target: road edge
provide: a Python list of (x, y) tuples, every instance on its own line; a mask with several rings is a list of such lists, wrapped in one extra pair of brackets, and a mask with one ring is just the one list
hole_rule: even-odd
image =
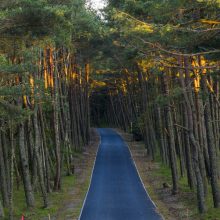
[(149, 194), (145, 185), (142, 179), (139, 171), (135, 161), (131, 150), (129, 145), (120, 132), (119, 134), (119, 130), (113, 129), (122, 139), (127, 147), (130, 153), (133, 163), (135, 167), (140, 180), (145, 191), (150, 200), (155, 207), (158, 214), (161, 216), (162, 220), (165, 220), (164, 216), (160, 213), (158, 207), (155, 202), (154, 202)]
[(92, 179), (93, 175), (96, 162), (97, 157), (101, 144), (102, 140), (100, 132), (98, 131), (98, 127), (96, 130), (99, 135), (99, 143), (96, 153), (95, 159), (94, 159), (92, 171), (90, 177), (88, 189), (84, 198), (82, 207), (81, 208), (80, 214), (78, 218), (78, 220), (81, 220), (82, 215), (83, 211), (88, 195), (89, 191), (90, 191)]

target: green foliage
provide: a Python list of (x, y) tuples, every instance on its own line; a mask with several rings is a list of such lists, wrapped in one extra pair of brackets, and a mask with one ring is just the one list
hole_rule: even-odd
[(142, 140), (143, 136), (142, 138), (141, 128), (143, 128), (143, 126), (141, 122), (142, 122), (142, 121), (141, 117), (139, 120), (132, 123), (132, 133), (135, 141), (139, 141)]
[(8, 34), (13, 36), (17, 36), (30, 35), (34, 38), (40, 36), (48, 35), (52, 30), (54, 26), (55, 23), (59, 18), (56, 14), (46, 7), (45, 3), (42, 1), (35, 1), (23, 0), (25, 1), (20, 1), (20, 4), (12, 10), (8, 11), (6, 15), (5, 21), (10, 19), (10, 23), (6, 23), (3, 34)]
[(114, 27), (120, 34), (120, 41), (124, 43), (126, 50), (130, 47), (135, 47), (142, 51), (147, 45), (143, 45), (139, 39), (143, 39), (149, 42), (153, 43), (157, 42), (169, 49), (172, 48), (183, 51), (201, 51), (210, 49), (214, 47), (219, 48), (217, 44), (219, 36), (214, 30), (212, 35), (209, 31), (205, 31), (210, 25), (201, 22), (202, 19), (211, 20), (217, 20), (219, 12), (219, 4), (214, 1), (207, 2), (205, 1), (187, 1), (189, 0), (167, 1), (158, 0), (152, 1), (147, 1), (140, 0), (136, 1), (131, 0), (121, 1), (119, 5), (113, 3), (117, 9), (110, 10), (109, 15), (110, 13)]
[(7, 63), (7, 58), (2, 54), (0, 54), (0, 66), (8, 64)]
[(158, 95), (155, 101), (155, 103), (156, 103), (160, 106), (166, 106), (169, 102), (170, 99), (166, 96), (164, 95)]
[[(74, 53), (79, 53), (82, 60), (87, 59), (94, 55), (96, 46), (94, 41), (98, 41), (103, 32), (103, 26), (101, 21), (95, 13), (85, 8), (85, 2), (81, 0), (52, 1), (48, 0), (12, 0), (7, 2), (0, 2), (0, 20), (1, 28), (0, 32), (2, 36), (0, 50), (0, 73), (3, 80), (1, 82), (0, 94), (3, 100), (0, 104), (1, 110), (1, 116), (5, 117), (14, 110), (13, 118), (17, 120), (20, 114), (23, 119), (25, 114), (28, 115), (27, 110), (23, 110), (17, 107), (14, 101), (19, 97), (32, 95), (31, 87), (29, 81), (29, 75), (35, 75), (39, 70), (39, 57), (42, 55), (44, 47), (51, 46), (59, 48), (65, 47)], [(52, 108), (51, 92), (50, 89), (45, 90), (43, 81), (35, 79), (36, 91), (39, 97), (35, 97), (35, 102), (41, 101), (44, 110), (50, 112)], [(16, 76), (21, 78), (23, 82), (18, 85), (11, 84), (7, 84), (8, 80), (14, 80)], [(94, 44), (94, 48), (89, 48)]]

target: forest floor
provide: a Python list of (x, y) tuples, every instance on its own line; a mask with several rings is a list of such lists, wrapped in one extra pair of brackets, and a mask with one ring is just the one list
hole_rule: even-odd
[[(207, 213), (203, 215), (198, 214), (196, 203), (197, 205), (195, 193), (188, 188), (186, 178), (179, 179), (180, 189), (177, 195), (172, 195), (171, 190), (172, 181), (170, 169), (156, 159), (154, 163), (147, 155), (146, 149), (143, 142), (139, 141), (134, 141), (132, 135), (124, 132), (116, 128), (117, 131), (123, 138), (127, 143), (130, 149), (131, 153), (143, 182), (151, 198), (155, 203), (159, 211), (164, 217), (164, 219), (169, 220), (220, 220), (219, 214), (219, 210), (215, 209), (209, 207), (209, 209)], [(165, 182), (166, 187), (163, 186)]]
[[(14, 195), (14, 205), (15, 219), (21, 219), (22, 212), (26, 220), (77, 220), (79, 216), (84, 199), (90, 182), (90, 178), (97, 151), (99, 144), (100, 138), (98, 133), (95, 129), (91, 129), (91, 140), (88, 146), (83, 149), (83, 153), (74, 153), (74, 175), (68, 176), (64, 176), (62, 179), (62, 187), (61, 191), (52, 193), (48, 195), (49, 199), (49, 205), (47, 209), (42, 208), (42, 200), (41, 195), (35, 192), (36, 207), (31, 210), (26, 208), (24, 194), (23, 189), (15, 190)], [(7, 209), (6, 212), (7, 215)]]
[(100, 137), (96, 129), (92, 129), (91, 134), (91, 140), (89, 146), (85, 147), (84, 152), (79, 156), (81, 157), (76, 157), (74, 158), (75, 170), (75, 181), (74, 185), (72, 185), (66, 193), (66, 196), (58, 210), (57, 213), (52, 219), (59, 220), (77, 220), (80, 214), (81, 208), (83, 204), (84, 199), (90, 183), (90, 179), (96, 155), (100, 141)]

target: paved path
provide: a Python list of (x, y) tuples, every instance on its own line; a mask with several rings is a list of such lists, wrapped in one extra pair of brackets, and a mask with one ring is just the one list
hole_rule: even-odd
[(85, 201), (81, 211), (80, 220), (162, 220), (161, 216), (155, 211), (155, 207), (145, 190), (142, 184), (135, 167), (128, 148), (120, 136), (112, 129), (99, 129), (101, 137), (101, 144), (98, 151), (90, 187)]

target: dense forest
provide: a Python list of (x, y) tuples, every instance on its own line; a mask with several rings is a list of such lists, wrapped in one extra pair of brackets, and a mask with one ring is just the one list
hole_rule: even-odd
[(61, 190), (63, 176), (72, 174), (74, 165), (72, 161), (73, 152), (82, 152), (84, 147), (88, 145), (90, 138), (90, 127), (117, 127), (133, 134), (135, 139), (144, 141), (149, 157), (153, 160), (158, 160), (169, 167), (172, 175), (172, 193), (176, 194), (180, 192), (179, 181), (186, 177), (189, 189), (196, 193), (199, 213), (207, 212), (207, 197), (212, 196), (212, 207), (220, 208), (220, 77), (220, 0), (176, 0), (172, 1), (156, 0), (152, 1), (142, 0), (109, 0), (103, 10), (98, 14), (83, 0), (0, 0), (0, 6), (0, 129), (0, 218), (5, 216), (11, 220), (14, 216), (14, 192), (23, 187), (27, 208), (35, 207), (35, 192), (41, 193), (43, 208), (48, 206), (48, 194)]

